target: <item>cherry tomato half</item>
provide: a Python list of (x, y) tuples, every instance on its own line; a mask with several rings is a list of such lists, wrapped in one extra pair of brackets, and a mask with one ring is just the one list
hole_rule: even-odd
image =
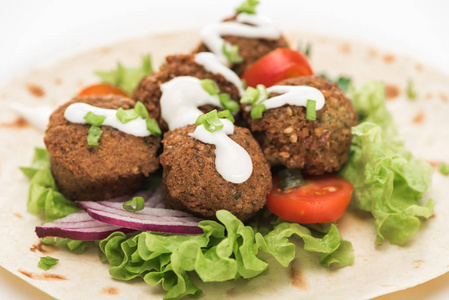
[(97, 84), (89, 86), (83, 89), (78, 95), (78, 96), (99, 95), (107, 95), (112, 94), (117, 95), (128, 96), (128, 94), (120, 88), (109, 84), (103, 83), (99, 84)]
[(280, 48), (275, 50), (274, 50), (261, 58), (246, 70), (242, 77), (246, 82), (247, 86), (255, 87), (259, 84), (264, 84), (267, 88), (284, 79), (302, 76), (313, 75), (313, 72), (306, 56), (300, 52), (289, 48)]
[(352, 184), (348, 181), (340, 177), (333, 175), (322, 175), (322, 176), (305, 177), (306, 185), (283, 191), (279, 189), (279, 180), (276, 176), (273, 180), (273, 188), (271, 192), (267, 197), (267, 206), (274, 214), (285, 220), (306, 224), (313, 223), (325, 223), (332, 222), (340, 218), (344, 213), (351, 199), (353, 188)]

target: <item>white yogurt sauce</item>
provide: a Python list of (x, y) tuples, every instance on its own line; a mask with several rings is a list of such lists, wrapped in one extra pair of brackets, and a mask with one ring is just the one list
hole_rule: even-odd
[(210, 52), (202, 52), (195, 55), (195, 62), (203, 66), (206, 70), (215, 74), (221, 74), (225, 79), (233, 84), (238, 90), (241, 97), (244, 92), (242, 82), (236, 73), (234, 72), (221, 62), (215, 54)]
[(49, 122), (50, 115), (54, 112), (54, 108), (50, 106), (46, 106), (32, 107), (18, 103), (10, 103), (11, 110), (12, 109), (28, 122), (38, 129), (45, 131)]
[(215, 154), (216, 156), (215, 163), (217, 171), (225, 180), (236, 184), (245, 182), (252, 174), (253, 167), (251, 158), (245, 149), (231, 139), (228, 135), (233, 134), (234, 130), (234, 125), (228, 119), (220, 119), (224, 126), (221, 130), (216, 131), (212, 133), (206, 130), (203, 125), (197, 126), (194, 132), (189, 135), (204, 143), (216, 145)]
[(223, 54), (222, 49), (224, 41), (220, 36), (229, 35), (249, 38), (278, 39), (281, 35), (279, 30), (271, 21), (271, 20), (265, 17), (257, 15), (252, 15), (244, 13), (241, 13), (237, 15), (236, 21), (215, 23), (203, 28), (201, 35), (202, 42), (206, 45), (208, 49), (217, 55), (219, 60), (224, 64), (229, 65), (229, 63), (225, 55)]
[(306, 86), (286, 86), (278, 85), (267, 88), (267, 93), (275, 93), (282, 94), (268, 99), (262, 102), (265, 106), (267, 110), (270, 109), (280, 107), (286, 104), (298, 106), (302, 106), (307, 107), (307, 100), (312, 100), (316, 101), (316, 110), (323, 108), (325, 102), (325, 98), (323, 94), (317, 89), (312, 87)]
[(102, 125), (110, 126), (125, 133), (140, 137), (143, 137), (151, 135), (147, 129), (145, 120), (140, 117), (125, 124), (122, 123), (116, 116), (117, 110), (111, 109), (106, 109), (97, 107), (84, 103), (74, 103), (67, 107), (65, 111), (64, 116), (69, 122), (83, 124), (87, 124), (84, 118), (89, 111), (97, 115), (107, 116)]
[(184, 127), (190, 124), (194, 124), (199, 116), (203, 114), (201, 110), (198, 109), (199, 106), (210, 104), (221, 108), (222, 106), (217, 95), (211, 95), (202, 88), (201, 81), (197, 78), (186, 76), (179, 76), (181, 77), (176, 77), (170, 81), (161, 85), (162, 96), (160, 100), (162, 118), (167, 123), (170, 130), (173, 130), (180, 127)]

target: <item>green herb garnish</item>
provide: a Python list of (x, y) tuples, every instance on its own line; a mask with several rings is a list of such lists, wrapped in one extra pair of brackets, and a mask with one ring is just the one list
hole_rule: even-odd
[(38, 267), (44, 270), (49, 270), (52, 266), (56, 265), (59, 261), (59, 259), (54, 258), (47, 256), (45, 257), (41, 257), (39, 263), (38, 262)]
[(220, 104), (222, 105), (224, 109), (228, 110), (233, 113), (239, 112), (240, 110), (240, 108), (237, 102), (232, 100), (230, 97), (230, 95), (226, 93), (222, 93), (218, 95), (219, 97)]
[(407, 86), (406, 88), (407, 98), (411, 100), (415, 100), (417, 98), (417, 94), (415, 90), (414, 89), (412, 80), (408, 80)]
[(282, 191), (283, 191), (305, 185), (305, 181), (299, 169), (295, 168), (296, 169), (285, 169), (279, 172), (278, 175), (280, 179), (280, 187)]
[(217, 114), (219, 118), (225, 118), (232, 122), (233, 124), (235, 121), (235, 120), (232, 114), (229, 110), (222, 110), (224, 111), (219, 111)]
[(151, 133), (151, 135), (155, 136), (159, 136), (161, 135), (161, 131), (159, 126), (157, 122), (154, 120), (150, 118), (147, 118), (145, 119), (146, 125), (147, 130)]
[(243, 57), (241, 57), (239, 53), (239, 49), (237, 45), (229, 45), (227, 42), (223, 42), (222, 51), (223, 53), (226, 57), (229, 63), (233, 64), (242, 62), (244, 60)]
[(101, 115), (97, 115), (89, 111), (83, 118), (88, 124), (93, 125), (98, 127), (101, 126), (106, 118), (106, 116)]
[(263, 104), (258, 104), (254, 106), (253, 107), (251, 111), (251, 117), (254, 119), (258, 119), (262, 118), (263, 112), (266, 111), (266, 106)]
[(144, 197), (133, 197), (132, 199), (124, 203), (123, 202), (123, 207), (126, 211), (131, 212), (135, 212), (143, 210), (145, 206), (145, 202), (143, 198)]
[(100, 138), (103, 132), (100, 128), (94, 125), (92, 125), (89, 130), (88, 132), (87, 141), (89, 145), (93, 146), (97, 146), (99, 145), (98, 141)]
[(139, 118), (140, 114), (134, 109), (131, 109), (125, 110), (121, 107), (117, 110), (116, 115), (117, 119), (123, 124), (125, 124), (129, 122), (138, 118)]
[(204, 90), (209, 94), (213, 96), (214, 95), (216, 95), (220, 93), (220, 90), (217, 84), (214, 80), (210, 79), (202, 79), (204, 80), (200, 80), (201, 85)]
[(99, 126), (101, 126), (106, 118), (106, 116), (98, 115), (95, 114), (89, 111), (84, 117), (84, 119), (88, 124), (92, 124), (88, 132), (87, 140), (88, 144), (92, 146), (96, 146), (99, 145), (98, 142), (103, 132), (100, 128)]
[(100, 78), (102, 82), (111, 84), (120, 87), (127, 92), (128, 92), (130, 95), (137, 86), (143, 77), (153, 73), (153, 69), (151, 60), (151, 56), (148, 54), (143, 57), (141, 66), (136, 68), (125, 67), (119, 62), (117, 63), (117, 67), (115, 70), (107, 71), (98, 71), (94, 73)]
[(252, 87), (248, 87), (245, 91), (240, 101), (242, 103), (247, 104), (251, 104), (251, 105), (255, 104), (258, 100), (260, 94), (258, 89)]
[(263, 113), (266, 109), (266, 107), (263, 103), (268, 97), (268, 93), (264, 85), (260, 84), (255, 88), (251, 87), (247, 88), (244, 93), (240, 102), (245, 104), (249, 104), (252, 105), (251, 116), (253, 119), (257, 119), (261, 118)]
[(139, 101), (138, 101), (135, 106), (134, 109), (139, 116), (144, 119), (149, 118), (149, 114), (145, 106)]
[(241, 5), (235, 9), (236, 13), (257, 14), (256, 13), (256, 8), (257, 6), (260, 2), (256, 0), (248, 0), (244, 2)]
[(449, 164), (442, 162), (441, 162), (439, 166), (439, 172), (444, 175), (446, 176), (449, 175)]
[(145, 106), (139, 101), (138, 101), (133, 109), (124, 110), (123, 108), (118, 108), (116, 115), (117, 119), (123, 124), (125, 124), (140, 117), (145, 120), (147, 129), (150, 134), (154, 136), (161, 136), (161, 131), (157, 122), (149, 117), (149, 114)]
[(306, 119), (311, 121), (315, 121), (316, 119), (316, 101), (312, 100), (308, 99), (310, 100), (307, 100), (306, 111)]
[(196, 121), (195, 124), (198, 126), (203, 125), (205, 129), (212, 133), (222, 129), (223, 128), (223, 124), (220, 120), (220, 118), (225, 118), (232, 122), (233, 124), (234, 120), (234, 119), (230, 111), (228, 110), (217, 112), (217, 110), (214, 110), (210, 112), (199, 116)]

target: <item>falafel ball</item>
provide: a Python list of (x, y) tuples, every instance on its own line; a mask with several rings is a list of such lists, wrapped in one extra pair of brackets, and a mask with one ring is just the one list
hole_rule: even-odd
[[(306, 108), (301, 106), (286, 105), (265, 111), (261, 119), (252, 119), (247, 111), (244, 115), (250, 129), (261, 146), (265, 156), (272, 166), (283, 165), (288, 168), (300, 168), (305, 174), (316, 175), (338, 171), (348, 159), (352, 136), (350, 128), (358, 124), (358, 118), (351, 102), (338, 87), (338, 86), (319, 76), (305, 76), (281, 81), (276, 85), (309, 86), (316, 88), (322, 92), (325, 98), (325, 106), (320, 110), (316, 111), (316, 121), (310, 121), (306, 119)], [(270, 93), (270, 98), (276, 95)]]
[(253, 165), (253, 171), (249, 179), (242, 183), (238, 184), (227, 181), (217, 172), (215, 164), (215, 145), (206, 144), (190, 136), (195, 131), (196, 125), (190, 125), (183, 128), (178, 128), (165, 134), (163, 142), (164, 151), (160, 158), (163, 168), (162, 187), (162, 196), (164, 201), (169, 208), (190, 212), (195, 215), (207, 218), (214, 218), (216, 210), (224, 209), (229, 211), (243, 221), (247, 220), (265, 205), (267, 195), (271, 189), (272, 182), (270, 168), (259, 146), (247, 128), (234, 127), (234, 134), (228, 136), (245, 149), (250, 155)]
[(89, 200), (93, 201), (109, 199), (118, 196), (133, 193), (143, 188), (145, 177), (159, 168), (159, 161), (156, 154), (160, 144), (160, 137), (153, 136), (139, 137), (122, 132), (109, 126), (101, 126), (102, 133), (98, 146), (92, 146), (87, 143), (88, 132), (91, 125), (72, 123), (65, 119), (64, 112), (69, 105), (79, 102), (89, 104), (93, 106), (109, 109), (129, 109), (134, 107), (136, 101), (122, 96), (109, 95), (105, 96), (90, 96), (78, 97), (59, 107), (51, 116), (44, 140), (50, 159), (51, 169), (57, 185), (63, 195), (72, 200)]
[[(278, 48), (288, 48), (289, 45), (285, 38), (281, 35), (279, 39), (272, 40), (268, 39), (253, 38), (253, 39), (244, 37), (234, 36), (222, 36), (223, 39), (230, 44), (238, 46), (239, 50), (239, 54), (244, 60), (240, 63), (232, 64), (231, 68), (237, 75), (242, 76), (245, 71), (253, 64), (258, 60), (270, 52)], [(196, 53), (203, 52), (210, 52), (206, 45), (202, 43), (192, 52)], [(225, 22), (235, 21), (237, 17), (237, 14), (229, 18), (222, 20)]]
[[(168, 131), (168, 126), (162, 118), (161, 113), (160, 101), (162, 94), (160, 86), (176, 77), (183, 76), (190, 76), (202, 79), (211, 79), (215, 81), (220, 89), (220, 93), (228, 93), (233, 100), (237, 101), (240, 99), (237, 87), (220, 74), (215, 74), (206, 70), (203, 66), (195, 62), (195, 57), (193, 53), (186, 55), (172, 55), (166, 57), (166, 63), (160, 67), (160, 71), (143, 78), (134, 92), (133, 98), (137, 101), (141, 102), (146, 106), (151, 118), (155, 119), (159, 124), (162, 132)], [(204, 105), (199, 108), (205, 113), (209, 112), (217, 107), (210, 105)]]

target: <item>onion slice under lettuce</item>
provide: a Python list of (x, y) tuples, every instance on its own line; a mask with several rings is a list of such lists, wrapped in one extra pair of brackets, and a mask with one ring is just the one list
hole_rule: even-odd
[(98, 221), (113, 225), (137, 230), (168, 233), (189, 234), (200, 234), (204, 231), (197, 225), (202, 219), (193, 216), (185, 212), (162, 208), (156, 208), (147, 206), (142, 210), (135, 212), (129, 212), (124, 209), (121, 203), (117, 202), (103, 201), (93, 202), (95, 201), (77, 201), (76, 203), (85, 209), (90, 216)]
[(79, 211), (64, 217), (36, 227), (36, 233), (40, 238), (47, 237), (60, 237), (84, 241), (88, 241), (101, 240), (107, 237), (113, 232), (120, 231), (126, 234), (136, 231), (135, 230), (111, 225), (95, 220), (85, 211)]

